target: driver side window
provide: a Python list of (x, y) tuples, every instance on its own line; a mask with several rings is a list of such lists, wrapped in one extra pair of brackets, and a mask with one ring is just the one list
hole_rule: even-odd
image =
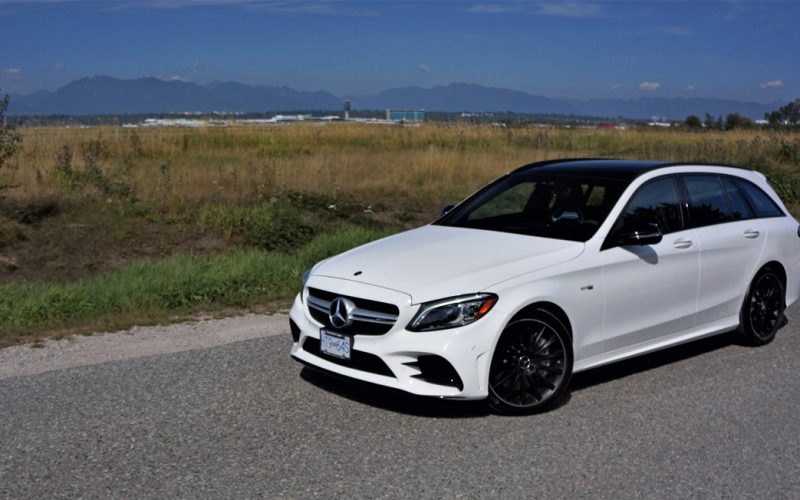
[(669, 177), (651, 181), (643, 185), (633, 196), (621, 216), (621, 224), (618, 223), (618, 230), (633, 223), (656, 223), (664, 235), (682, 229), (682, 218), (675, 178)]
[(506, 191), (488, 202), (468, 215), (468, 221), (476, 220), (505, 215), (522, 213), (535, 187), (535, 182), (522, 182)]

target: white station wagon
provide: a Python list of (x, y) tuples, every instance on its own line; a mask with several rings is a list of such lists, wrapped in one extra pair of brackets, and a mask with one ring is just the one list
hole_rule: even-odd
[(761, 173), (737, 167), (619, 160), (563, 160), (530, 164), (501, 177), (451, 209), (446, 207), (441, 218), (432, 224), (373, 242), (315, 264), (303, 277), (303, 287), (290, 310), (293, 358), (321, 370), (421, 395), (457, 399), (486, 399), (494, 410), (505, 413), (530, 413), (549, 407), (566, 390), (573, 373), (734, 329), (745, 343), (760, 345), (771, 341), (784, 321), (784, 310), (800, 296), (800, 228)]

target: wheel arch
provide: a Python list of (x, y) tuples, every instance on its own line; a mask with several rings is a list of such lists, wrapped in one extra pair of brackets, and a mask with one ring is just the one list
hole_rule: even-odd
[[(564, 387), (568, 387), (572, 374), (572, 368), (574, 361), (574, 340), (571, 322), (567, 313), (561, 306), (547, 299), (543, 298), (520, 307), (515, 313), (511, 314), (494, 340), (482, 382), (484, 383), (490, 399), (492, 398), (489, 379), (491, 374), (491, 366), (501, 337), (508, 327), (516, 321), (526, 318), (540, 320), (544, 314), (562, 326), (567, 336), (567, 340), (564, 346), (569, 366), (568, 374), (564, 375), (566, 381)], [(552, 402), (542, 408), (547, 408)], [(540, 318), (535, 318), (536, 314)]]
[(526, 305), (516, 312), (506, 324), (506, 326), (517, 319), (528, 317), (535, 311), (542, 311), (557, 320), (564, 328), (569, 336), (570, 340), (574, 340), (573, 336), (572, 325), (566, 312), (558, 305), (550, 301), (542, 300)]
[(757, 276), (766, 270), (774, 270), (781, 280), (784, 287), (784, 306), (786, 306), (785, 302), (786, 300), (787, 275), (784, 267), (778, 260), (771, 260), (766, 262), (757, 268), (750, 278), (744, 291), (741, 297), (741, 304), (739, 312), (739, 322), (741, 328), (745, 304), (751, 288)]
[[(737, 329), (737, 334), (739, 338), (745, 345), (758, 346), (771, 342), (777, 332), (782, 326), (781, 319), (783, 312), (787, 306), (787, 281), (788, 277), (784, 267), (778, 260), (770, 260), (759, 267), (752, 277), (743, 298), (739, 314), (739, 325)], [(783, 288), (782, 292), (782, 310), (777, 311), (778, 318), (773, 330), (764, 335), (756, 330), (752, 322), (748, 326), (747, 322), (748, 314), (748, 302), (753, 291), (753, 286), (758, 278), (767, 271), (776, 276)], [(785, 323), (785, 316), (783, 320)]]
[(767, 270), (771, 270), (775, 272), (781, 280), (782, 284), (784, 288), (784, 307), (786, 306), (785, 301), (786, 301), (787, 283), (787, 274), (785, 268), (779, 261), (775, 260), (771, 260), (762, 265), (758, 270), (753, 276), (751, 280), (751, 285), (754, 278), (761, 273)]
[(574, 339), (573, 324), (565, 307), (557, 302), (552, 295), (540, 295), (536, 297), (528, 297), (515, 303), (515, 306), (505, 311), (506, 317), (499, 329), (495, 330), (489, 349), (486, 353), (487, 357), (483, 369), (479, 368), (479, 378), (481, 387), (488, 389), (491, 361), (494, 356), (500, 338), (508, 325), (517, 320), (531, 316), (536, 311), (542, 312), (548, 315), (563, 326), (569, 339), (568, 346), (574, 358)]

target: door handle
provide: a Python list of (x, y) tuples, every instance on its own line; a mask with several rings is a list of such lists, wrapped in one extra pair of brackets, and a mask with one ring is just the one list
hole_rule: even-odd
[(691, 247), (693, 243), (691, 240), (685, 239), (678, 239), (673, 242), (673, 247), (677, 249), (686, 249)]
[(759, 237), (760, 233), (759, 231), (755, 230), (747, 229), (744, 233), (745, 238), (752, 239)]

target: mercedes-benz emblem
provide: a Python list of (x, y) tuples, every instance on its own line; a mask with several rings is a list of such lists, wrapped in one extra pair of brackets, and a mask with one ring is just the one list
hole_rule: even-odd
[(356, 306), (351, 300), (343, 297), (338, 297), (331, 302), (329, 313), (329, 320), (334, 327), (338, 329), (346, 328), (352, 324), (351, 314)]

